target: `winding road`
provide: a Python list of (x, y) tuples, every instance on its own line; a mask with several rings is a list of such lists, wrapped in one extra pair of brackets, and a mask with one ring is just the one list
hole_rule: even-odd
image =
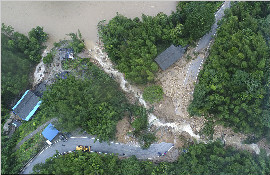
[(215, 14), (215, 20), (216, 20), (214, 24), (212, 25), (211, 30), (209, 33), (204, 35), (199, 41), (197, 46), (195, 50), (195, 52), (198, 52), (202, 50), (203, 49), (207, 48), (209, 46), (210, 42), (213, 38), (213, 37), (215, 34), (218, 27), (217, 23), (221, 20), (224, 15), (224, 13), (225, 9), (230, 8), (230, 1), (225, 1), (218, 11)]
[[(221, 20), (224, 15), (224, 13), (225, 9), (230, 8), (230, 1), (225, 1), (218, 11), (215, 14), (215, 23), (212, 25), (211, 30), (211, 31), (203, 36), (199, 41), (196, 48), (195, 47), (195, 52), (199, 52), (205, 49), (209, 49), (211, 41), (212, 41), (213, 37), (216, 33), (218, 27), (217, 23)], [(185, 85), (194, 82), (196, 82), (202, 63), (203, 65), (204, 57), (200, 56), (198, 56), (198, 57), (190, 62), (186, 76), (183, 83)]]
[(152, 144), (149, 149), (145, 150), (138, 146), (112, 142), (109, 144), (106, 142), (101, 142), (97, 141), (94, 143), (95, 138), (93, 137), (89, 137), (81, 136), (79, 137), (71, 137), (65, 142), (59, 140), (54, 144), (50, 146), (49, 146), (39, 153), (39, 154), (33, 161), (29, 163), (21, 173), (22, 174), (28, 174), (32, 173), (32, 170), (33, 166), (39, 163), (44, 163), (47, 158), (51, 157), (55, 154), (57, 149), (58, 150), (60, 154), (61, 153), (75, 150), (76, 145), (87, 145), (91, 146), (91, 150), (96, 152), (109, 153), (117, 153), (121, 156), (129, 157), (130, 156), (134, 155), (139, 159), (150, 159), (154, 158), (158, 156), (158, 152), (163, 153), (167, 151), (174, 146), (173, 145), (172, 143), (164, 143), (164, 142), (157, 144)]

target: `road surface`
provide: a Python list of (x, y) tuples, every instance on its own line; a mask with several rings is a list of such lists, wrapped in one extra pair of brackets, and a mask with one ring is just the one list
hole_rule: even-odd
[[(217, 24), (219, 20), (221, 20), (224, 15), (224, 13), (225, 9), (230, 8), (230, 1), (225, 1), (224, 3), (218, 11), (216, 12), (215, 17), (216, 20), (214, 24), (212, 25), (211, 30), (208, 34), (206, 34), (200, 39), (196, 48), (195, 47), (195, 52), (199, 52), (209, 47), (210, 45), (211, 40), (212, 40), (214, 35), (215, 35), (218, 25)], [(196, 82), (201, 66), (204, 60), (204, 58), (200, 56), (199, 56), (194, 60), (192, 60), (190, 64), (185, 78), (183, 84), (185, 85), (191, 83)]]
[(51, 157), (55, 154), (57, 149), (60, 153), (71, 151), (73, 151), (76, 147), (78, 145), (87, 145), (91, 146), (91, 150), (96, 152), (109, 153), (118, 153), (122, 157), (124, 152), (124, 156), (128, 157), (134, 155), (139, 159), (143, 159), (154, 158), (158, 156), (158, 152), (163, 153), (169, 150), (174, 145), (171, 143), (164, 143), (164, 142), (157, 144), (152, 144), (149, 149), (145, 150), (144, 150), (138, 146), (124, 144), (116, 143), (110, 143), (110, 146), (107, 142), (103, 142), (101, 143), (97, 140), (94, 144), (94, 138), (92, 137), (70, 137), (67, 142), (60, 141), (45, 149), (31, 162), (28, 165), (23, 171), (22, 174), (28, 174), (32, 173), (32, 169), (35, 164), (40, 163), (44, 163), (47, 158)]
[(207, 47), (212, 39), (214, 35), (216, 32), (218, 26), (217, 24), (219, 20), (221, 20), (224, 15), (224, 13), (225, 9), (230, 8), (230, 1), (225, 1), (223, 5), (221, 7), (216, 13), (215, 16), (215, 20), (216, 20), (214, 24), (212, 25), (211, 30), (210, 32), (202, 37), (198, 43), (198, 45), (195, 50), (195, 52), (198, 52), (202, 50), (203, 49), (207, 48)]

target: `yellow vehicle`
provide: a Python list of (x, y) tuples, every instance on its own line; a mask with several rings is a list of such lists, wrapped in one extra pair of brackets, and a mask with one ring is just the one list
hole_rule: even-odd
[(90, 152), (91, 148), (91, 146), (84, 146), (80, 145), (76, 147), (76, 150), (81, 150), (85, 152)]

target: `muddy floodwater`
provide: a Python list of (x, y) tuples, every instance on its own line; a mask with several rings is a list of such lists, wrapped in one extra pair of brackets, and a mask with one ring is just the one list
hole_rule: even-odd
[(1, 19), (5, 24), (13, 26), (15, 30), (25, 34), (33, 28), (37, 26), (42, 26), (44, 29), (50, 36), (47, 44), (50, 46), (61, 39), (68, 38), (66, 34), (80, 30), (88, 48), (93, 48), (94, 44), (97, 40), (97, 26), (98, 22), (104, 19), (109, 20), (115, 16), (117, 12), (130, 18), (141, 17), (142, 12), (144, 14), (153, 16), (160, 12), (163, 12), (169, 15), (171, 11), (175, 11), (177, 3), (176, 1), (165, 1), (153, 2), (149, 1), (145, 2), (138, 2), (120, 1), (116, 2), (78, 1), (62, 1), (54, 2), (50, 1), (36, 2), (9, 2), (1, 2)]

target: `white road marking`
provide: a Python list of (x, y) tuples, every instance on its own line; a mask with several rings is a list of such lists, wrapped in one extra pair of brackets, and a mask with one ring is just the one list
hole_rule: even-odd
[(72, 138), (89, 138), (87, 137), (69, 137)]

